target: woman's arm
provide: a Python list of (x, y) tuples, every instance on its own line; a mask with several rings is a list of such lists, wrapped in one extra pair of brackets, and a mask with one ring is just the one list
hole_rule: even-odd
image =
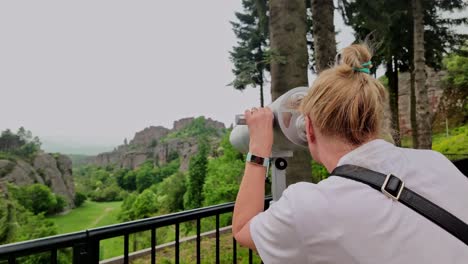
[[(250, 220), (259, 213), (264, 210), (265, 182), (266, 168), (263, 166), (247, 162), (245, 168), (244, 174), (236, 200), (233, 216), (232, 231), (235, 238), (240, 244), (255, 250), (255, 246), (250, 233)], [(245, 112), (246, 121), (249, 128), (250, 141), (249, 146), (249, 151), (254, 155), (266, 158), (270, 156), (273, 142), (273, 112), (268, 108), (261, 108), (261, 109)]]

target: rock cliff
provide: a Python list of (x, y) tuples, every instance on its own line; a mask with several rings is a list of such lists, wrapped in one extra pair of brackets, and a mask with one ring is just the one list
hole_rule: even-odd
[(0, 180), (13, 183), (19, 186), (23, 186), (38, 183), (46, 185), (55, 193), (62, 196), (67, 200), (69, 207), (74, 207), (74, 200), (75, 194), (74, 183), (72, 173), (72, 162), (67, 156), (59, 154), (47, 154), (43, 152), (39, 152), (35, 157), (31, 163), (25, 161), (20, 159), (0, 160)]
[(210, 145), (215, 146), (219, 144), (220, 138), (225, 130), (225, 125), (220, 122), (202, 117), (196, 118), (184, 118), (174, 122), (172, 130), (161, 126), (150, 126), (136, 133), (134, 137), (129, 143), (118, 146), (114, 151), (110, 152), (102, 153), (95, 157), (94, 164), (98, 166), (104, 167), (109, 165), (133, 169), (139, 166), (147, 160), (151, 160), (158, 165), (165, 165), (172, 155), (178, 155), (181, 159), (180, 170), (184, 171), (188, 169), (189, 159), (198, 151), (198, 141), (196, 136), (191, 132), (200, 130), (201, 125), (209, 137)]

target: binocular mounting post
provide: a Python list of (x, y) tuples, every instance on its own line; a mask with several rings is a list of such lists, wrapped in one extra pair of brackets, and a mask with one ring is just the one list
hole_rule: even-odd
[(283, 192), (286, 188), (286, 169), (288, 165), (286, 158), (293, 157), (293, 151), (274, 151), (271, 156), (272, 160), (271, 164), (273, 165), (271, 169), (272, 173), (272, 183), (271, 190), (273, 198), (273, 202), (278, 200), (281, 196)]

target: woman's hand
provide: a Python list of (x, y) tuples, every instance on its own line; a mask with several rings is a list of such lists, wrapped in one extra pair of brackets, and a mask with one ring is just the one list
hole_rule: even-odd
[(256, 109), (255, 107), (250, 110), (246, 110), (245, 113), (246, 122), (248, 126), (249, 130), (250, 139), (249, 146), (249, 151), (253, 154), (262, 157), (270, 157), (273, 143), (273, 120), (274, 116), (272, 111), (268, 107)]

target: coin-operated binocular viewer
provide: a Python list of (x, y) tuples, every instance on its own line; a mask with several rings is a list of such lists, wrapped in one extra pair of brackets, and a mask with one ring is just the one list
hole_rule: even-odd
[[(307, 139), (305, 125), (305, 117), (297, 110), (302, 100), (306, 95), (308, 91), (308, 87), (297, 87), (284, 94), (266, 107), (271, 109), (274, 115), (273, 127), (274, 139), (271, 156), (272, 186), (272, 193), (274, 202), (279, 199), (286, 187), (286, 170), (288, 165), (286, 159), (293, 156), (293, 150), (307, 149)], [(244, 153), (247, 153), (249, 149), (249, 132), (246, 124), (244, 115), (236, 115), (236, 125), (230, 135), (230, 142), (235, 148)]]

